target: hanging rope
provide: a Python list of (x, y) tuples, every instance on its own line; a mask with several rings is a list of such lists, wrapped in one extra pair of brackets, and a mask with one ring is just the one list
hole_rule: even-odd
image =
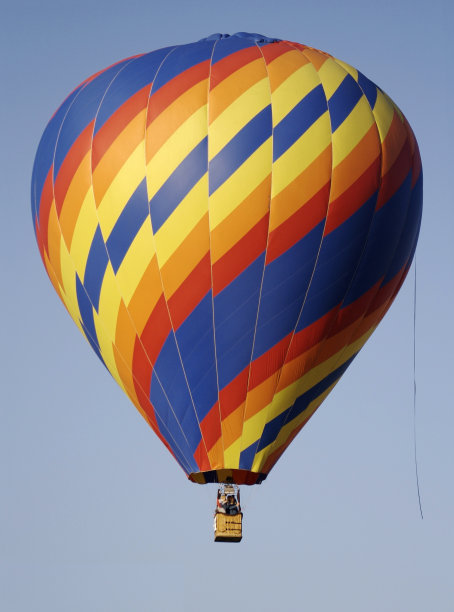
[(421, 519), (423, 519), (423, 515), (420, 492), (417, 456), (416, 415), (416, 393), (417, 389), (416, 384), (416, 307), (417, 285), (416, 281), (417, 277), (416, 270), (416, 255), (414, 261), (414, 305), (413, 338), (413, 374), (414, 382), (413, 405), (414, 452), (415, 470), (417, 490), (418, 500)]

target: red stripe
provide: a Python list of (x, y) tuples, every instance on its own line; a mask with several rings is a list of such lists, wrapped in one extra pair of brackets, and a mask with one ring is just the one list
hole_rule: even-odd
[(388, 202), (388, 201), (399, 188), (407, 176), (411, 168), (412, 162), (412, 158), (409, 139), (407, 138), (397, 158), (389, 170), (383, 178), (377, 202), (377, 211)]
[(284, 54), (296, 50), (285, 42), (282, 41), (277, 43), (271, 43), (261, 46), (261, 50), (267, 64), (270, 64), (274, 60)]
[(249, 390), (253, 389), (267, 379), (282, 367), (292, 335), (293, 334), (288, 334), (264, 354), (256, 359), (251, 365), (251, 371), (249, 383)]
[(208, 471), (212, 468), (208, 457), (204, 442), (202, 438), (197, 447), (195, 451), (193, 456), (198, 466), (200, 471)]
[(95, 134), (93, 144), (92, 163), (93, 171), (101, 159), (120, 133), (130, 122), (136, 116), (147, 107), (152, 82), (138, 91), (116, 110)]
[(260, 51), (254, 44), (253, 46), (243, 49), (225, 57), (219, 61), (213, 64), (211, 71), (210, 89), (214, 88), (226, 78), (249, 63), (261, 57)]
[(178, 329), (188, 316), (206, 295), (211, 287), (211, 276), (210, 253), (208, 252), (196, 266), (171, 297), (168, 301), (169, 309), (174, 329)]
[(225, 387), (219, 392), (219, 397), (221, 413), (221, 419), (223, 420), (239, 407), (245, 399), (246, 395), (249, 370), (249, 365), (244, 370)]
[(222, 435), (220, 420), (219, 402), (216, 402), (215, 404), (201, 422), (200, 427), (202, 432), (202, 436), (208, 451), (213, 447), (216, 442), (220, 439)]
[(268, 231), (268, 221), (269, 213), (268, 213), (246, 234), (224, 255), (213, 265), (213, 296), (217, 295), (255, 260), (259, 255), (265, 251)]
[(170, 81), (164, 85), (154, 93), (152, 92), (149, 104), (149, 110), (147, 120), (147, 126), (163, 112), (163, 110), (186, 91), (204, 79), (208, 78), (209, 72), (210, 61), (206, 60), (190, 68), (179, 74)]
[(92, 120), (84, 129), (74, 142), (65, 157), (61, 165), (57, 176), (55, 180), (55, 198), (57, 213), (59, 217), (67, 191), (72, 180), (84, 157), (91, 147), (94, 120)]
[(145, 352), (152, 364), (155, 363), (164, 343), (172, 329), (164, 296), (161, 295), (149, 318), (141, 335), (141, 340), (143, 344)]
[(328, 182), (324, 187), (309, 200), (305, 203), (289, 218), (270, 233), (266, 259), (266, 264), (269, 264), (289, 249), (305, 236), (321, 222), (325, 219), (329, 194), (330, 185)]
[(325, 236), (337, 228), (356, 212), (360, 209), (363, 204), (369, 200), (376, 191), (379, 183), (379, 175), (381, 163), (380, 157), (377, 157), (365, 172), (340, 196), (330, 204), (325, 230)]

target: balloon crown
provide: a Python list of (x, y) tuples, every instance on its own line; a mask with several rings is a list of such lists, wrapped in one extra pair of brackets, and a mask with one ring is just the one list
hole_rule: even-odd
[(280, 42), (282, 39), (272, 37), (268, 37), (258, 33), (238, 32), (232, 35), (225, 33), (215, 33), (199, 41), (210, 41), (228, 38), (233, 37), (244, 38), (249, 39), (257, 43), (267, 43)]

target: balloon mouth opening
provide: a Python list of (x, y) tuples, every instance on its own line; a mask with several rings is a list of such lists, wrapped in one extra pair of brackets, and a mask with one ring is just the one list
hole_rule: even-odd
[(215, 33), (205, 38), (201, 38), (199, 42), (206, 41), (213, 41), (235, 37), (240, 38), (248, 39), (256, 43), (261, 44), (280, 42), (282, 39), (267, 36), (257, 33), (242, 32), (238, 32), (231, 35), (227, 33)]
[(250, 485), (261, 484), (266, 478), (268, 474), (248, 470), (238, 469), (217, 469), (219, 470), (214, 470), (198, 472), (194, 472), (188, 475), (188, 479), (197, 484), (220, 483), (230, 482), (239, 485)]

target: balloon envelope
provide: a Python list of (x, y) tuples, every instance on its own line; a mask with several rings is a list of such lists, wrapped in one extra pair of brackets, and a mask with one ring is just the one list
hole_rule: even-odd
[(38, 148), (32, 177), (32, 216), (41, 256), (53, 286), (91, 347), (188, 475), (194, 482), (232, 481), (250, 484), (261, 482), (290, 443), (338, 381), (388, 309), (407, 274), (416, 246), (422, 210), (422, 175), (418, 147), (408, 123), (394, 103), (362, 73), (330, 55), (304, 45), (241, 32), (233, 36), (215, 35), (195, 43), (161, 49), (121, 61), (87, 79), (70, 94), (50, 120)]

